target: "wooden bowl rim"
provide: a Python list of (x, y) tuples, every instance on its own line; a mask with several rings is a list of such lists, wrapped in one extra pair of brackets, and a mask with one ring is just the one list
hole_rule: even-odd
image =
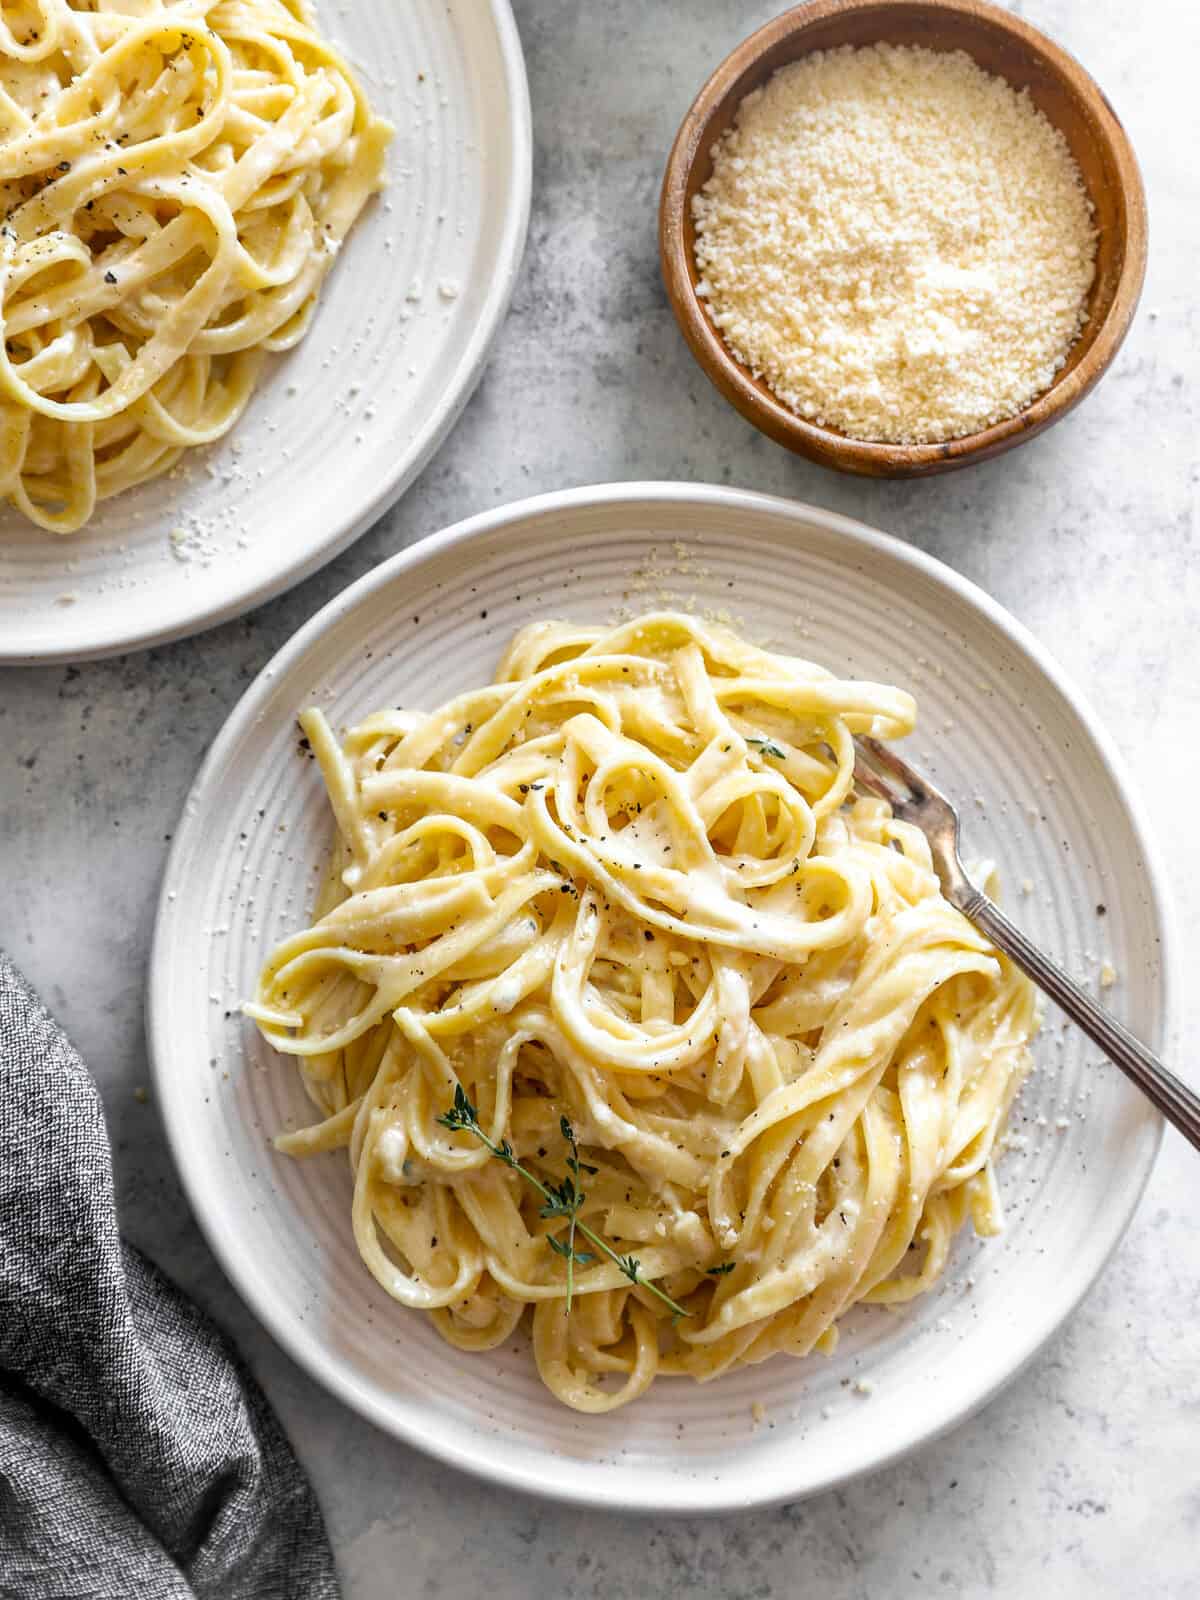
[[(659, 206), (659, 242), (661, 267), (668, 298), (690, 349), (713, 383), (744, 417), (778, 442), (810, 458), (842, 470), (877, 476), (905, 476), (944, 470), (998, 454), (1056, 422), (1091, 390), (1106, 370), (1127, 334), (1141, 293), (1146, 267), (1148, 232), (1145, 193), (1136, 157), (1125, 130), (1103, 91), (1078, 60), (1025, 20), (984, 0), (806, 0), (756, 30), (732, 50), (702, 86), (678, 130), (666, 163)], [(1085, 107), (1102, 143), (1106, 141), (1124, 203), (1123, 258), (1110, 306), (1087, 342), (1078, 362), (1012, 418), (955, 439), (919, 445), (864, 441), (806, 421), (761, 388), (727, 348), (696, 295), (684, 233), (686, 185), (714, 118), (747, 72), (784, 38), (802, 35), (818, 22), (855, 12), (879, 14), (885, 38), (887, 13), (917, 10), (951, 14), (966, 22), (1007, 35), (1014, 44), (1041, 57)]]

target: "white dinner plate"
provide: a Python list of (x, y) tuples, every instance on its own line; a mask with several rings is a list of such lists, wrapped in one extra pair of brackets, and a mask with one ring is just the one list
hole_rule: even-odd
[(187, 454), (175, 472), (103, 503), (83, 530), (66, 538), (46, 533), (0, 504), (0, 663), (78, 660), (160, 643), (226, 621), (303, 579), (365, 530), (404, 490), (446, 436), (482, 373), (488, 348), (509, 303), (524, 244), (531, 186), (531, 130), (524, 62), (508, 0), (389, 0), (347, 5), (317, 0), (318, 21), (359, 73), (373, 106), (396, 126), (387, 160), (388, 188), (362, 214), (325, 283), (311, 329), (296, 349), (273, 362), (237, 426), (217, 446)]
[(391, 1302), (358, 1260), (350, 1227), (351, 1180), (344, 1152), (300, 1163), (274, 1154), (267, 1141), (280, 1127), (313, 1120), (292, 1061), (275, 1056), (236, 1009), (276, 940), (304, 925), (332, 830), (318, 770), (300, 747), (295, 713), (315, 701), (339, 728), (382, 706), (429, 707), (490, 677), (501, 647), (521, 624), (540, 616), (602, 621), (671, 604), (730, 619), (752, 639), (809, 656), (842, 673), (906, 686), (917, 694), (921, 721), (905, 750), (963, 803), (968, 855), (996, 859), (1015, 918), (1074, 972), (1099, 989), (1103, 961), (1117, 972), (1105, 1001), (1154, 1048), (1165, 1036), (1168, 978), (1164, 892), (1138, 811), (1106, 735), (1039, 645), (994, 602), (940, 563), (843, 517), (793, 503), (725, 489), (663, 484), (596, 487), (533, 499), (462, 522), (381, 565), (327, 606), (276, 655), (227, 720), (193, 788), (170, 855), (155, 932), (147, 1021), (159, 1100), (184, 1185), (213, 1250), (251, 1307), (302, 1366), (374, 1423), (462, 1468), (547, 1496), (633, 1510), (704, 1512), (799, 1498), (890, 1460), (955, 1424), (1012, 1377), (1077, 1304), (1125, 1229), (1153, 1163), (1162, 1128), (1155, 1112), (1077, 1033), (1049, 1014), (1000, 1168), (1009, 1227), (997, 1240), (961, 1236), (936, 1291), (898, 1312), (866, 1307), (850, 1317), (834, 1357), (777, 1358), (702, 1386), (670, 1378), (617, 1414), (582, 1417), (542, 1388), (523, 1335), (494, 1353), (468, 1354), (446, 1345), (422, 1316)]

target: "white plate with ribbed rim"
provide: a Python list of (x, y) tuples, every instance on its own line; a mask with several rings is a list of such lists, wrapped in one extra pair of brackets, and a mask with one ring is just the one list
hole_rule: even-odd
[(1098, 723), (1037, 643), (994, 602), (943, 565), (846, 517), (726, 488), (637, 484), (573, 490), (505, 507), (454, 526), (381, 565), (327, 606), (280, 651), (234, 709), (194, 784), (171, 853), (157, 916), (147, 1021), (159, 1103), (186, 1190), (214, 1251), (250, 1306), (307, 1371), (375, 1424), (461, 1468), (546, 1496), (628, 1510), (702, 1512), (797, 1499), (889, 1461), (961, 1420), (1015, 1374), (1081, 1299), (1125, 1229), (1153, 1163), (1162, 1128), (1155, 1112), (1081, 1037), (1050, 1015), (1036, 1049), (1038, 1068), (1019, 1099), (1000, 1176), (1009, 1228), (992, 1242), (961, 1237), (938, 1289), (899, 1313), (870, 1308), (852, 1315), (833, 1358), (777, 1359), (704, 1385), (665, 1379), (626, 1410), (581, 1417), (541, 1387), (524, 1337), (482, 1356), (448, 1347), (422, 1316), (392, 1303), (359, 1262), (350, 1227), (351, 1181), (342, 1152), (299, 1164), (271, 1152), (272, 1133), (312, 1118), (292, 1064), (274, 1055), (236, 1010), (275, 940), (305, 923), (331, 830), (319, 774), (299, 747), (295, 713), (315, 701), (339, 728), (384, 705), (429, 706), (489, 678), (505, 640), (532, 617), (608, 620), (667, 604), (727, 615), (752, 639), (792, 649), (842, 672), (905, 685), (917, 694), (922, 720), (906, 749), (964, 804), (967, 852), (997, 860), (1017, 919), (1071, 970), (1096, 985), (1105, 959), (1120, 975), (1105, 995), (1118, 1015), (1155, 1048), (1165, 1039), (1168, 981), (1164, 887), (1121, 766)]
[(36, 529), (10, 507), (0, 505), (0, 662), (25, 663), (92, 658), (180, 638), (234, 617), (296, 583), (334, 556), (392, 505), (445, 438), (482, 373), (490, 342), (506, 312), (522, 255), (530, 204), (532, 149), (528, 92), (521, 46), (508, 0), (404, 0), (404, 4), (339, 4), (317, 0), (318, 21), (358, 71), (373, 104), (397, 129), (388, 156), (388, 187), (361, 216), (325, 284), (312, 326), (298, 348), (273, 362), (237, 427), (214, 447), (187, 456), (174, 473), (102, 503), (92, 521), (76, 534), (62, 538)]

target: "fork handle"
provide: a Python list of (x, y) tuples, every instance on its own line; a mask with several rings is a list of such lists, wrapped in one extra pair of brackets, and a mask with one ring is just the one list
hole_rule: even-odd
[(964, 893), (959, 909), (1035, 982), (1141, 1090), (1169, 1122), (1196, 1148), (1200, 1151), (1200, 1097), (1167, 1068), (1161, 1061), (1034, 945), (985, 894), (972, 886)]

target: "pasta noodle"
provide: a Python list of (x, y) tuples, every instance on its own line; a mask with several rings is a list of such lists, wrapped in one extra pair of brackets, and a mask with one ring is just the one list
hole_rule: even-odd
[(186, 449), (216, 441), (238, 420), (257, 382), (265, 353), (293, 347), (307, 327), (323, 278), (370, 194), (381, 186), (389, 126), (372, 113), (352, 72), (319, 33), (305, 0), (23, 0), (0, 13), (0, 425), (0, 493), (41, 528), (66, 535), (82, 527), (100, 500), (170, 470)]
[[(338, 838), (314, 922), (273, 951), (248, 1011), (272, 1045), (294, 1057), (323, 1120), (276, 1141), (291, 1156), (346, 1148), (354, 1173), (353, 1228), (362, 1259), (389, 1295), (429, 1314), (445, 1339), (470, 1351), (499, 1345), (529, 1309), (540, 1377), (566, 1404), (595, 1413), (633, 1400), (660, 1374), (710, 1379), (738, 1364), (832, 1348), (840, 1316), (855, 1303), (895, 1304), (927, 1290), (942, 1272), (954, 1234), (969, 1217), (984, 1235), (1001, 1225), (991, 1161), (1037, 1025), (1032, 986), (942, 897), (923, 835), (853, 789), (854, 734), (896, 738), (912, 729), (916, 705), (901, 689), (843, 679), (680, 614), (660, 613), (610, 629), (537, 622), (515, 636), (491, 685), (456, 697), (436, 712), (380, 711), (337, 741), (318, 710), (300, 718), (328, 787)], [(571, 1160), (576, 1139), (580, 1220), (640, 1270), (634, 1279), (607, 1255), (587, 1250), (573, 1266), (570, 1312), (562, 1219), (541, 1203)], [(542, 1193), (473, 1134), (438, 1122), (457, 1098), (477, 1109), (479, 1132), (540, 1181)]]

